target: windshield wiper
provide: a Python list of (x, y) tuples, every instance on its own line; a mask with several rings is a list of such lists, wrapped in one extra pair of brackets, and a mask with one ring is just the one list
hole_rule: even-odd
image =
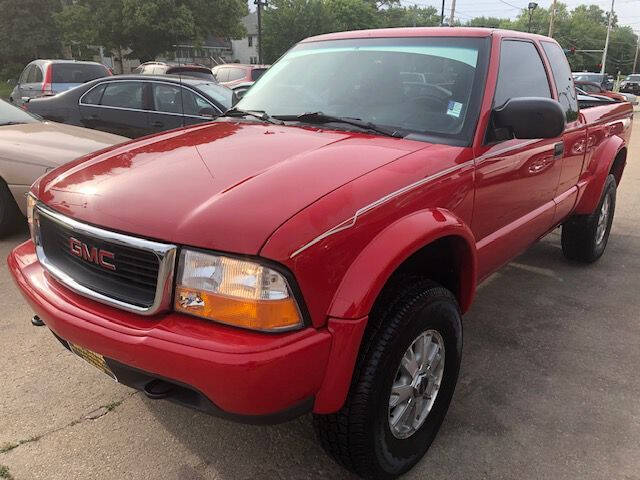
[(283, 124), (283, 122), (274, 120), (274, 119), (264, 111), (258, 110), (249, 111), (241, 110), (233, 107), (224, 112), (222, 116), (231, 117), (241, 117), (251, 116), (263, 121), (275, 124)]
[(341, 123), (351, 125), (361, 129), (396, 138), (401, 138), (405, 136), (403, 133), (396, 129), (388, 129), (377, 125), (373, 123), (364, 121), (358, 118), (335, 116), (325, 114), (322, 112), (309, 112), (298, 115), (277, 115), (273, 117), (285, 121), (297, 121), (314, 124), (337, 123)]

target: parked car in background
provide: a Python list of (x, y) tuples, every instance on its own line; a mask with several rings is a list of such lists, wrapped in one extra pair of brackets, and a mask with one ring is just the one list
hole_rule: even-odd
[(210, 121), (230, 108), (233, 103), (233, 91), (212, 81), (191, 78), (172, 76), (120, 75), (96, 80), (53, 97), (37, 99), (28, 102), (24, 107), (29, 111), (37, 114), (48, 120), (90, 128), (133, 138), (188, 125)]
[(230, 87), (233, 91), (235, 96), (238, 100), (242, 98), (246, 93), (249, 89), (255, 82), (251, 81), (252, 82), (245, 82), (233, 85)]
[(633, 94), (640, 95), (640, 74), (631, 74), (626, 77), (620, 84), (620, 92)]
[(210, 80), (215, 80), (212, 72), (210, 68), (199, 64), (184, 64), (164, 62), (145, 62), (132, 71), (133, 74), (152, 75), (175, 75), (192, 77)]
[(0, 100), (0, 238), (9, 233), (21, 222), (26, 212), (26, 194), (35, 180), (49, 170), (86, 154), (129, 140), (123, 137), (72, 126), (43, 121), (35, 116), (5, 101)]
[(219, 65), (212, 68), (213, 75), (218, 83), (229, 87), (248, 82), (255, 82), (268, 69), (270, 65), (253, 65), (232, 63)]
[(610, 80), (607, 74), (596, 73), (590, 72), (573, 72), (574, 81), (583, 82), (592, 82), (596, 83), (601, 86), (605, 90), (612, 90), (614, 85), (613, 81)]
[(622, 94), (611, 91), (605, 89), (599, 84), (595, 82), (581, 81), (574, 81), (576, 86), (584, 91), (588, 94), (593, 94), (608, 97), (614, 100), (619, 101), (627, 101), (626, 97)]
[(19, 105), (23, 104), (25, 100), (40, 97), (54, 95), (95, 79), (112, 75), (112, 71), (101, 63), (70, 60), (34, 60), (26, 66), (19, 78), (17, 83), (10, 96), (9, 100)]
[(578, 87), (576, 87), (577, 98), (580, 109), (584, 109), (598, 106), (607, 105), (614, 103), (617, 103), (617, 101), (609, 97), (604, 96), (600, 95), (590, 94)]

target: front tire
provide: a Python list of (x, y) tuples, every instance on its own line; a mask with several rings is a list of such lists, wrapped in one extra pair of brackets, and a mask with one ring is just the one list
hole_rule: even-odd
[(449, 291), (430, 281), (423, 280), (405, 287), (390, 299), (386, 309), (372, 313), (345, 405), (335, 414), (314, 416), (314, 425), (322, 445), (329, 455), (346, 468), (366, 479), (393, 479), (412, 468), (424, 455), (435, 438), (450, 404), (459, 372), (462, 349), (462, 328), (460, 312), (455, 297)]
[(615, 211), (616, 195), (617, 187), (615, 177), (609, 174), (606, 180), (602, 196), (595, 212), (590, 215), (577, 215), (570, 218), (562, 225), (561, 241), (563, 253), (567, 259), (583, 263), (593, 263), (601, 257), (606, 249)]

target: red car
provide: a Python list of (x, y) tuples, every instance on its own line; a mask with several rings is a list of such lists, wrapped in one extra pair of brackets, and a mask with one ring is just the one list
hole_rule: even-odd
[(239, 84), (249, 82), (255, 82), (262, 76), (271, 65), (252, 65), (231, 63), (218, 65), (212, 68), (212, 72), (216, 80), (221, 84), (231, 88)]
[(241, 421), (259, 423), (283, 421), (312, 410), (321, 445), (341, 464), (365, 478), (393, 478), (409, 470), (427, 451), (447, 412), (458, 377), (462, 350), (462, 314), (470, 308), (478, 283), (560, 224), (565, 257), (583, 263), (595, 262), (605, 251), (614, 214), (616, 193), (626, 162), (632, 111), (626, 102), (579, 110), (569, 66), (560, 46), (553, 39), (519, 32), (469, 28), (396, 28), (376, 31), (343, 32), (311, 38), (296, 45), (253, 86), (225, 119), (145, 138), (84, 157), (48, 173), (33, 185), (29, 198), (32, 238), (9, 254), (8, 265), (24, 297), (63, 345), (116, 379), (147, 394)]
[(600, 85), (595, 82), (575, 81), (575, 85), (583, 90), (589, 94), (593, 94), (598, 95), (605, 96), (612, 99), (623, 102), (627, 101), (626, 97), (622, 94), (607, 90), (603, 89)]

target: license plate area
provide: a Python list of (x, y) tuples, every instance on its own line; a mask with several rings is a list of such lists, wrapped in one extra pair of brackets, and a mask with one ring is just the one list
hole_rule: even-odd
[(117, 381), (115, 374), (110, 369), (105, 361), (103, 356), (90, 350), (70, 342), (67, 342), (71, 351), (76, 355)]

